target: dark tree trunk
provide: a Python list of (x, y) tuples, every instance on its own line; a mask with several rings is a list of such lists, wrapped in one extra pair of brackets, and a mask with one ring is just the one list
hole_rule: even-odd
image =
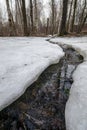
[(62, 17), (59, 29), (59, 34), (57, 35), (61, 36), (67, 34), (66, 27), (67, 13), (68, 8), (67, 10), (68, 6), (68, 0), (63, 0), (63, 6), (62, 13)]
[(52, 8), (52, 36), (54, 33), (54, 11), (55, 1), (53, 0), (51, 0)]
[(46, 34), (47, 36), (49, 33), (49, 18), (47, 18), (47, 23)]
[(33, 34), (33, 28), (34, 30), (33, 23), (33, 7), (32, 0), (30, 0), (30, 13), (31, 25), (31, 30)]
[(38, 11), (37, 4), (37, 0), (34, 0), (34, 4), (35, 8), (34, 12), (35, 14), (35, 32), (37, 35), (38, 29)]
[(22, 11), (23, 19), (23, 23), (24, 35), (27, 36), (28, 36), (27, 23), (26, 10), (25, 4), (25, 0), (22, 0)]

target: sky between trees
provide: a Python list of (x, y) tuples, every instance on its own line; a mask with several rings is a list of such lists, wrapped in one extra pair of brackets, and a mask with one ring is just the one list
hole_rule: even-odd
[[(1, 4), (0, 8), (2, 9), (2, 16), (5, 21), (7, 20), (7, 13), (6, 6), (6, 2), (5, 1), (7, 0), (0, 0), (0, 6)], [(50, 0), (41, 0), (43, 3), (45, 15), (47, 18), (49, 14), (49, 4)], [(28, 6), (29, 2), (29, 0), (26, 0), (26, 6)], [(13, 3), (12, 5), (14, 10), (14, 0), (12, 0), (12, 4)], [(55, 0), (58, 1), (60, 0)]]

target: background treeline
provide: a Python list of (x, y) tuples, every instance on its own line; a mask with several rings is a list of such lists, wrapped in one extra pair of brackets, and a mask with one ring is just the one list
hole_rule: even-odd
[[(43, 0), (14, 0), (14, 3), (13, 0), (5, 0), (6, 4), (6, 6), (7, 20), (4, 20), (1, 12), (2, 12), (5, 10), (0, 7), (0, 36), (41, 36), (52, 35), (56, 34), (62, 36), (62, 35), (78, 33), (85, 32), (86, 34), (87, 30), (87, 0), (49, 0), (49, 4), (47, 1), (48, 6), (49, 16), (46, 15), (45, 6), (44, 8)], [(15, 5), (12, 5), (13, 4)]]

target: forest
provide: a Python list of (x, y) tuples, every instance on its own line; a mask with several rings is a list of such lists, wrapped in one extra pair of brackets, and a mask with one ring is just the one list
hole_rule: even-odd
[[(43, 0), (5, 0), (5, 3), (2, 2), (0, 9), (0, 36), (41, 36), (52, 35), (56, 34), (56, 35), (60, 36), (68, 34), (78, 34), (83, 33), (83, 34), (87, 32), (87, 0), (49, 0), (46, 2)], [(3, 15), (4, 9), (5, 11), (4, 17)], [(3, 9), (2, 6), (3, 4), (5, 4)]]

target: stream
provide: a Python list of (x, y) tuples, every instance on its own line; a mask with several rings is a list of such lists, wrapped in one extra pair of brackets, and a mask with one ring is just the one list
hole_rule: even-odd
[(40, 76), (36, 82), (32, 84), (20, 98), (12, 104), (0, 112), (0, 130), (66, 130), (65, 123), (65, 106), (69, 96), (69, 91), (73, 82), (72, 75), (78, 65), (83, 62), (83, 57), (77, 52), (73, 49), (69, 48), (68, 49), (66, 45), (63, 45), (62, 47), (65, 53), (65, 55), (60, 61), (58, 64), (52, 65), (45, 70)]

